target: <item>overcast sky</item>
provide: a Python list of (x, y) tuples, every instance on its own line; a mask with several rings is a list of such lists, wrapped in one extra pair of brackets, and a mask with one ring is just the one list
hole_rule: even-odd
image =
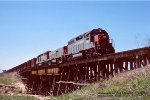
[(48, 50), (54, 50), (67, 44), (68, 41), (72, 38), (95, 28), (102, 28), (106, 30), (115, 43), (115, 48), (117, 52), (136, 48), (146, 46), (146, 41), (150, 36), (150, 2), (110, 2), (112, 1), (104, 2), (95, 2), (89, 1), (85, 2), (58, 2), (60, 1), (54, 2), (2, 2), (1, 0), (0, 5), (0, 70), (4, 69), (8, 69), (16, 66)]

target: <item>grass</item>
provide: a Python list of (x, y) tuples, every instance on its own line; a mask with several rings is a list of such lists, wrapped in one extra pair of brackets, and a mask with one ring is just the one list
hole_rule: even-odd
[(148, 75), (144, 76), (139, 76), (132, 79), (120, 82), (117, 83), (111, 86), (106, 87), (101, 90), (99, 88), (98, 93), (98, 95), (102, 96), (104, 95), (108, 96), (107, 95), (109, 96), (112, 95), (110, 96), (115, 95), (117, 97), (127, 97), (134, 98), (139, 96), (143, 98), (147, 98), (147, 100), (150, 99), (150, 76)]
[(12, 83), (11, 79), (8, 77), (0, 77), (0, 84), (9, 85), (13, 84)]
[(53, 97), (49, 100), (85, 100), (85, 96), (87, 98), (93, 98), (94, 96), (94, 99), (97, 95), (94, 94), (90, 91), (94, 88), (95, 84), (94, 83), (90, 85), (85, 87), (80, 90), (73, 91), (72, 93), (69, 93), (61, 95), (57, 97)]
[(128, 100), (126, 99), (133, 100), (150, 100), (150, 66), (149, 66), (145, 68), (138, 69), (124, 73), (122, 73), (111, 79), (103, 81), (104, 82), (98, 82), (94, 84), (94, 83), (88, 86), (81, 89), (82, 90), (77, 90), (71, 93), (60, 95), (62, 96), (54, 97), (53, 97), (49, 100), (104, 100), (102, 99), (109, 100)]
[(19, 95), (21, 96), (17, 95), (7, 95), (5, 94), (1, 95), (0, 93), (0, 100), (37, 100), (35, 97), (31, 96), (27, 96)]

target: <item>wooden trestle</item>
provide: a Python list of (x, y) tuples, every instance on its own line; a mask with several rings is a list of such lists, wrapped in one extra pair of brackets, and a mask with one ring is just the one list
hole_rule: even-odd
[(26, 87), (29, 93), (35, 94), (50, 95), (58, 95), (64, 93), (70, 92), (74, 90), (78, 89), (84, 86), (86, 86), (90, 83), (100, 81), (104, 79), (112, 77), (118, 73), (143, 67), (148, 64), (150, 63), (150, 47), (144, 47), (146, 48), (142, 48), (121, 52), (117, 52), (119, 53), (105, 55), (101, 57), (77, 61), (73, 61), (68, 63), (64, 63), (64, 64), (50, 66), (44, 65), (40, 67), (35, 66), (27, 70), (20, 71), (20, 75), (24, 77), (24, 82), (26, 82)]

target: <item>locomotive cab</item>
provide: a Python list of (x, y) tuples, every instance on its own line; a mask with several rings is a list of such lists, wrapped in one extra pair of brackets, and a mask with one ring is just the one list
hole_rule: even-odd
[(100, 29), (97, 35), (94, 36), (95, 47), (97, 48), (95, 48), (98, 53), (101, 53), (101, 55), (105, 54), (114, 53), (115, 51), (113, 47), (111, 42), (110, 41), (108, 34), (105, 30)]

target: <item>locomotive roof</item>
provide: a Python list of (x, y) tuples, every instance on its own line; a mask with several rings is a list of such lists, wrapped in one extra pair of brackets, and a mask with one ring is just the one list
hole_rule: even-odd
[(95, 30), (104, 30), (101, 28), (97, 28), (99, 29), (94, 29), (83, 34), (77, 36), (73, 38), (69, 41), (68, 42), (68, 43), (72, 41), (73, 41), (78, 37), (84, 36), (86, 34), (90, 33)]
[(42, 53), (39, 55), (37, 56), (40, 56), (48, 52), (52, 52), (50, 51), (51, 50), (47, 51), (43, 53)]

